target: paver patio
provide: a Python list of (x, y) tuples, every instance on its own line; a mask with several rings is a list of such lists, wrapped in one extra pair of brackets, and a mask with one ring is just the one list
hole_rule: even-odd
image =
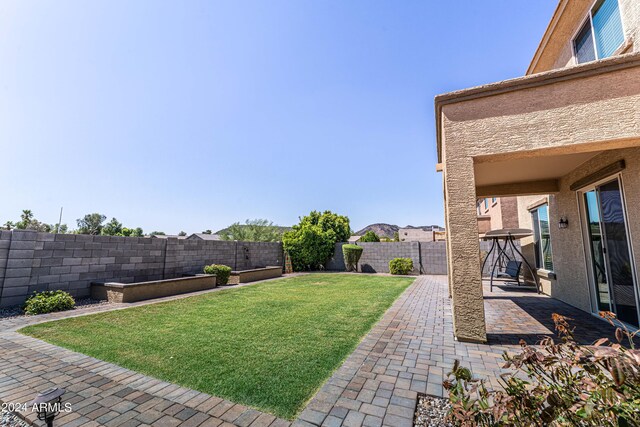
[(492, 386), (497, 386), (496, 377), (501, 371), (502, 355), (505, 350), (518, 350), (521, 337), (530, 343), (536, 343), (542, 336), (554, 335), (551, 314), (555, 312), (574, 318), (577, 342), (590, 343), (603, 336), (612, 337), (613, 328), (603, 321), (552, 298), (523, 290), (505, 290), (495, 287), (491, 294), (485, 286), (485, 305), (489, 344), (462, 343), (454, 340), (450, 300), (448, 296), (446, 276), (421, 276), (398, 300), (360, 344), (357, 349), (322, 388), (307, 406), (294, 426), (383, 426), (396, 427), (411, 426), (418, 392), (443, 396), (442, 382), (455, 360), (459, 359), (478, 376), (488, 377)]
[[(132, 371), (19, 334), (15, 330), (35, 320), (31, 318), (0, 321), (0, 400), (7, 402), (26, 402), (39, 390), (55, 385), (67, 388), (64, 401), (73, 403), (74, 412), (60, 416), (56, 424), (72, 426), (86, 425), (231, 426), (387, 426), (399, 427), (411, 425), (418, 392), (442, 395), (442, 381), (456, 358), (460, 359), (478, 375), (493, 377), (500, 372), (502, 351), (516, 349), (520, 337), (534, 343), (540, 336), (553, 334), (550, 314), (556, 312), (575, 318), (577, 340), (587, 343), (613, 332), (610, 326), (588, 314), (555, 300), (529, 292), (496, 289), (492, 294), (485, 290), (485, 305), (490, 343), (485, 345), (456, 342), (453, 337), (446, 276), (420, 276), (394, 304), (349, 357), (320, 390), (293, 424), (235, 403), (154, 379)], [(120, 307), (113, 305), (83, 309), (89, 313)], [(37, 321), (67, 316), (69, 312), (40, 316)], [(74, 311), (74, 315), (82, 314), (82, 309)]]

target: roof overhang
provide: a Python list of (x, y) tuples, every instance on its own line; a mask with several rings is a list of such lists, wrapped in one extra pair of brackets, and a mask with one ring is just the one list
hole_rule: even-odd
[(564, 12), (569, 0), (560, 0), (557, 6), (538, 46), (535, 52), (531, 62), (526, 72), (527, 75), (532, 74), (532, 70), (534, 69), (547, 45), (560, 19)]
[(438, 163), (443, 163), (442, 148), (442, 108), (447, 105), (499, 95), (567, 81), (580, 79), (640, 66), (640, 53), (631, 53), (570, 67), (540, 73), (457, 91), (442, 94), (435, 97), (436, 133), (437, 155)]

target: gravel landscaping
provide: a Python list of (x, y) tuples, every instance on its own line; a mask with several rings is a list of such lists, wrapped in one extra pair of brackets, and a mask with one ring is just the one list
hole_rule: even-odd
[(418, 397), (418, 401), (414, 421), (414, 427), (439, 427), (443, 426), (448, 427), (453, 427), (453, 424), (445, 421), (448, 412), (450, 408), (450, 404), (448, 399), (421, 394)]
[[(0, 308), (0, 320), (7, 319), (13, 319), (17, 318), (26, 317), (30, 315), (26, 315), (20, 306), (13, 306), (15, 307)], [(107, 300), (96, 300), (88, 298), (76, 300), (75, 309), (89, 308), (103, 305), (110, 304)]]
[(0, 416), (0, 427), (27, 427), (30, 425), (12, 413), (4, 410), (2, 410)]

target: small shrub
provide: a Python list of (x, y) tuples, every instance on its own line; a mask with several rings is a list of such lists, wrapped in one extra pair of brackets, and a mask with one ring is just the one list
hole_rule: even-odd
[(376, 233), (371, 230), (369, 230), (358, 240), (361, 242), (380, 242), (380, 238)]
[(394, 258), (389, 263), (389, 269), (391, 274), (398, 275), (406, 275), (410, 273), (413, 269), (413, 262), (411, 258)]
[(342, 246), (344, 260), (347, 271), (357, 271), (357, 265), (364, 249), (360, 246), (352, 244), (346, 244)]
[[(465, 426), (506, 426), (510, 425), (527, 426), (623, 426), (640, 425), (640, 350), (634, 349), (634, 337), (639, 331), (631, 332), (621, 323), (614, 334), (618, 342), (614, 343), (603, 337), (590, 346), (578, 345), (573, 338), (573, 330), (568, 323), (568, 318), (554, 313), (552, 317), (561, 342), (557, 343), (550, 337), (543, 338), (539, 343), (540, 347), (528, 346), (523, 340), (521, 353), (513, 356), (505, 352), (503, 356), (506, 362), (504, 369), (512, 369), (512, 373), (503, 373), (498, 380), (503, 390), (492, 391), (487, 388), (484, 380), (475, 379), (469, 369), (460, 366), (457, 360), (443, 385), (448, 391), (452, 407), (447, 419), (456, 425)], [(601, 316), (615, 326), (613, 313), (602, 312)], [(629, 349), (623, 345), (623, 340), (628, 340)]]
[(219, 285), (226, 285), (230, 276), (232, 270), (231, 267), (224, 265), (213, 264), (205, 266), (203, 270), (205, 274), (216, 274), (216, 283)]
[(69, 293), (61, 290), (54, 291), (33, 292), (35, 293), (27, 299), (24, 306), (24, 310), (26, 314), (34, 315), (69, 310), (73, 308), (75, 304), (75, 301)]

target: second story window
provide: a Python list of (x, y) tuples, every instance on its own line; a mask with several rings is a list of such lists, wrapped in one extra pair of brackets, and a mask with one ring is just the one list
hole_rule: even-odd
[(618, 2), (618, 0), (602, 0), (597, 2), (593, 9), (589, 13), (588, 18), (574, 39), (573, 44), (575, 56), (577, 63), (582, 63), (605, 58), (612, 56), (624, 41), (624, 36)]

